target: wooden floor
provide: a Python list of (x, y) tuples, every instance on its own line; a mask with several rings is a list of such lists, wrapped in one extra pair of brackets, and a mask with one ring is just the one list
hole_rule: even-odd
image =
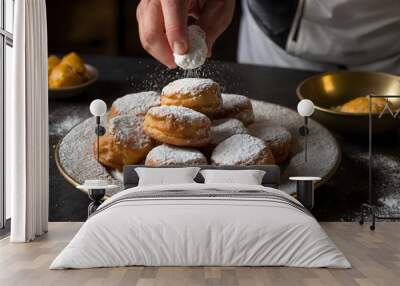
[(356, 223), (322, 223), (323, 227), (344, 253), (352, 264), (353, 268), (348, 270), (330, 269), (311, 269), (280, 267), (136, 267), (91, 269), (85, 270), (48, 270), (48, 266), (54, 258), (74, 235), (81, 225), (80, 223), (50, 223), (50, 230), (47, 235), (29, 244), (10, 244), (7, 237), (0, 241), (0, 286), (35, 285), (69, 286), (82, 285), (138, 285), (142, 286), (163, 285), (171, 286), (186, 285), (225, 285), (229, 286), (240, 285), (250, 286), (273, 285), (369, 285), (400, 285), (400, 223), (386, 223), (380, 222), (377, 226), (377, 230), (373, 232), (369, 230), (367, 225), (360, 226)]

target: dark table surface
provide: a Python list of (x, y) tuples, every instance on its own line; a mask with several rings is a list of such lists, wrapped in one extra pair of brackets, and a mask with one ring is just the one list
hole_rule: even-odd
[[(64, 179), (57, 169), (54, 159), (54, 149), (59, 140), (76, 124), (90, 116), (89, 109), (90, 102), (97, 98), (104, 99), (109, 107), (115, 99), (128, 93), (146, 90), (160, 90), (168, 82), (188, 75), (181, 71), (167, 70), (152, 60), (116, 57), (84, 56), (86, 62), (95, 66), (99, 71), (99, 80), (84, 93), (76, 97), (63, 100), (49, 100), (50, 166), (50, 221), (86, 221), (88, 200), (87, 195), (77, 190)], [(368, 141), (364, 138), (344, 138), (336, 135), (342, 150), (342, 162), (337, 172), (330, 181), (316, 191), (315, 198), (315, 206), (312, 212), (320, 220), (336, 221), (357, 219), (359, 212), (359, 206), (368, 199)], [(298, 102), (295, 91), (298, 84), (315, 73), (307, 71), (256, 66), (230, 63), (209, 62), (196, 74), (201, 77), (209, 77), (220, 83), (225, 92), (239, 93), (253, 98), (279, 104), (290, 108), (295, 109)], [(377, 197), (384, 196), (389, 199), (400, 197), (400, 156), (396, 147), (399, 140), (399, 135), (392, 135), (374, 149), (379, 156), (377, 163), (377, 168), (374, 172), (378, 178)], [(398, 208), (398, 200), (388, 201), (396, 203)]]

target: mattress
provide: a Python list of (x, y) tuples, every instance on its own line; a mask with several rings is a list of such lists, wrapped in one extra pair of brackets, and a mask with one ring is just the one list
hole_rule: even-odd
[(349, 268), (350, 264), (343, 254), (330, 239), (315, 219), (297, 200), (277, 189), (262, 186), (231, 184), (201, 184), (193, 183), (158, 186), (139, 186), (120, 192), (104, 202), (98, 209), (84, 224), (72, 240), (50, 265), (50, 269), (109, 267), (140, 265), (149, 266), (279, 266)]

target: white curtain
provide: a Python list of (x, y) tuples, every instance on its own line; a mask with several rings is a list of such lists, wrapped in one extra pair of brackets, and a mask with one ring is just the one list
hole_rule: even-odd
[(48, 225), (48, 102), (47, 75), (47, 32), (45, 0), (15, 0), (14, 45), (13, 50), (14, 54), (13, 91), (6, 101), (6, 187), (11, 189), (11, 231), (10, 242), (28, 242), (47, 231)]

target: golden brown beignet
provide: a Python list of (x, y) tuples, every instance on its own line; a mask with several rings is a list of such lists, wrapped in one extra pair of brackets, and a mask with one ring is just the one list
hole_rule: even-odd
[[(155, 146), (155, 142), (148, 136), (144, 133), (143, 126), (143, 116), (128, 116), (117, 116), (110, 120), (108, 129), (105, 135), (100, 137), (100, 154), (99, 161), (104, 165), (113, 168), (122, 169), (123, 165), (135, 164), (143, 160), (151, 149)], [(97, 141), (95, 140), (93, 144), (95, 157), (97, 158)]]
[(236, 134), (223, 141), (217, 145), (212, 154), (211, 159), (212, 163), (216, 165), (233, 165), (237, 166), (254, 165), (263, 165), (274, 164), (275, 162), (273, 155), (269, 147), (265, 143), (262, 139), (257, 138), (248, 134)]
[(252, 105), (250, 99), (243, 95), (231, 94), (222, 93), (222, 106), (217, 110), (211, 114), (211, 117), (215, 119), (230, 118), (234, 118), (240, 120), (244, 125), (248, 125), (254, 121), (254, 115)]
[[(361, 96), (363, 97), (358, 97), (342, 105), (340, 109), (341, 112), (354, 113), (369, 113), (369, 98), (366, 96)], [(378, 113), (384, 110), (385, 104), (389, 104), (390, 109), (395, 112), (395, 109), (392, 103), (387, 101), (383, 98), (372, 98), (371, 101), (371, 109), (372, 113)]]
[(163, 166), (184, 166), (205, 165), (207, 164), (207, 160), (205, 156), (198, 150), (192, 148), (188, 148), (178, 147), (166, 144), (164, 144), (156, 147), (149, 152), (146, 158), (145, 165), (154, 167)]
[(216, 111), (217, 109), (221, 107), (222, 101), (220, 91), (220, 86), (215, 82), (210, 79), (192, 78), (184, 78), (172, 82), (163, 88), (161, 96), (161, 105), (172, 106), (181, 106), (189, 108), (205, 114), (209, 114)]
[(242, 122), (237, 119), (233, 118), (228, 118), (224, 119), (221, 119), (212, 121), (212, 125), (210, 129), (211, 142), (210, 143), (214, 145), (214, 146), (233, 135), (238, 134), (249, 134), (249, 132)]
[(138, 115), (145, 116), (149, 109), (156, 106), (160, 106), (160, 94), (155, 91), (147, 91), (143, 92), (128, 94), (115, 100), (112, 105), (108, 117), (110, 119), (119, 115)]
[(276, 163), (278, 164), (283, 162), (287, 159), (290, 152), (292, 137), (291, 133), (285, 128), (281, 126), (274, 126), (267, 123), (269, 122), (257, 122), (252, 124), (247, 127), (250, 133), (250, 134), (263, 140), (270, 148), (274, 157)]
[(69, 65), (61, 63), (56, 66), (53, 69), (50, 75), (48, 80), (49, 82), (48, 84), (50, 88), (58, 88), (72, 86), (80, 84), (83, 82), (83, 78), (78, 74), (74, 72), (72, 68)]
[(160, 106), (151, 108), (145, 116), (144, 129), (147, 135), (158, 141), (177, 146), (186, 146), (188, 147), (203, 146), (210, 142), (210, 128), (211, 122), (208, 117), (201, 113), (185, 107), (171, 106)]

